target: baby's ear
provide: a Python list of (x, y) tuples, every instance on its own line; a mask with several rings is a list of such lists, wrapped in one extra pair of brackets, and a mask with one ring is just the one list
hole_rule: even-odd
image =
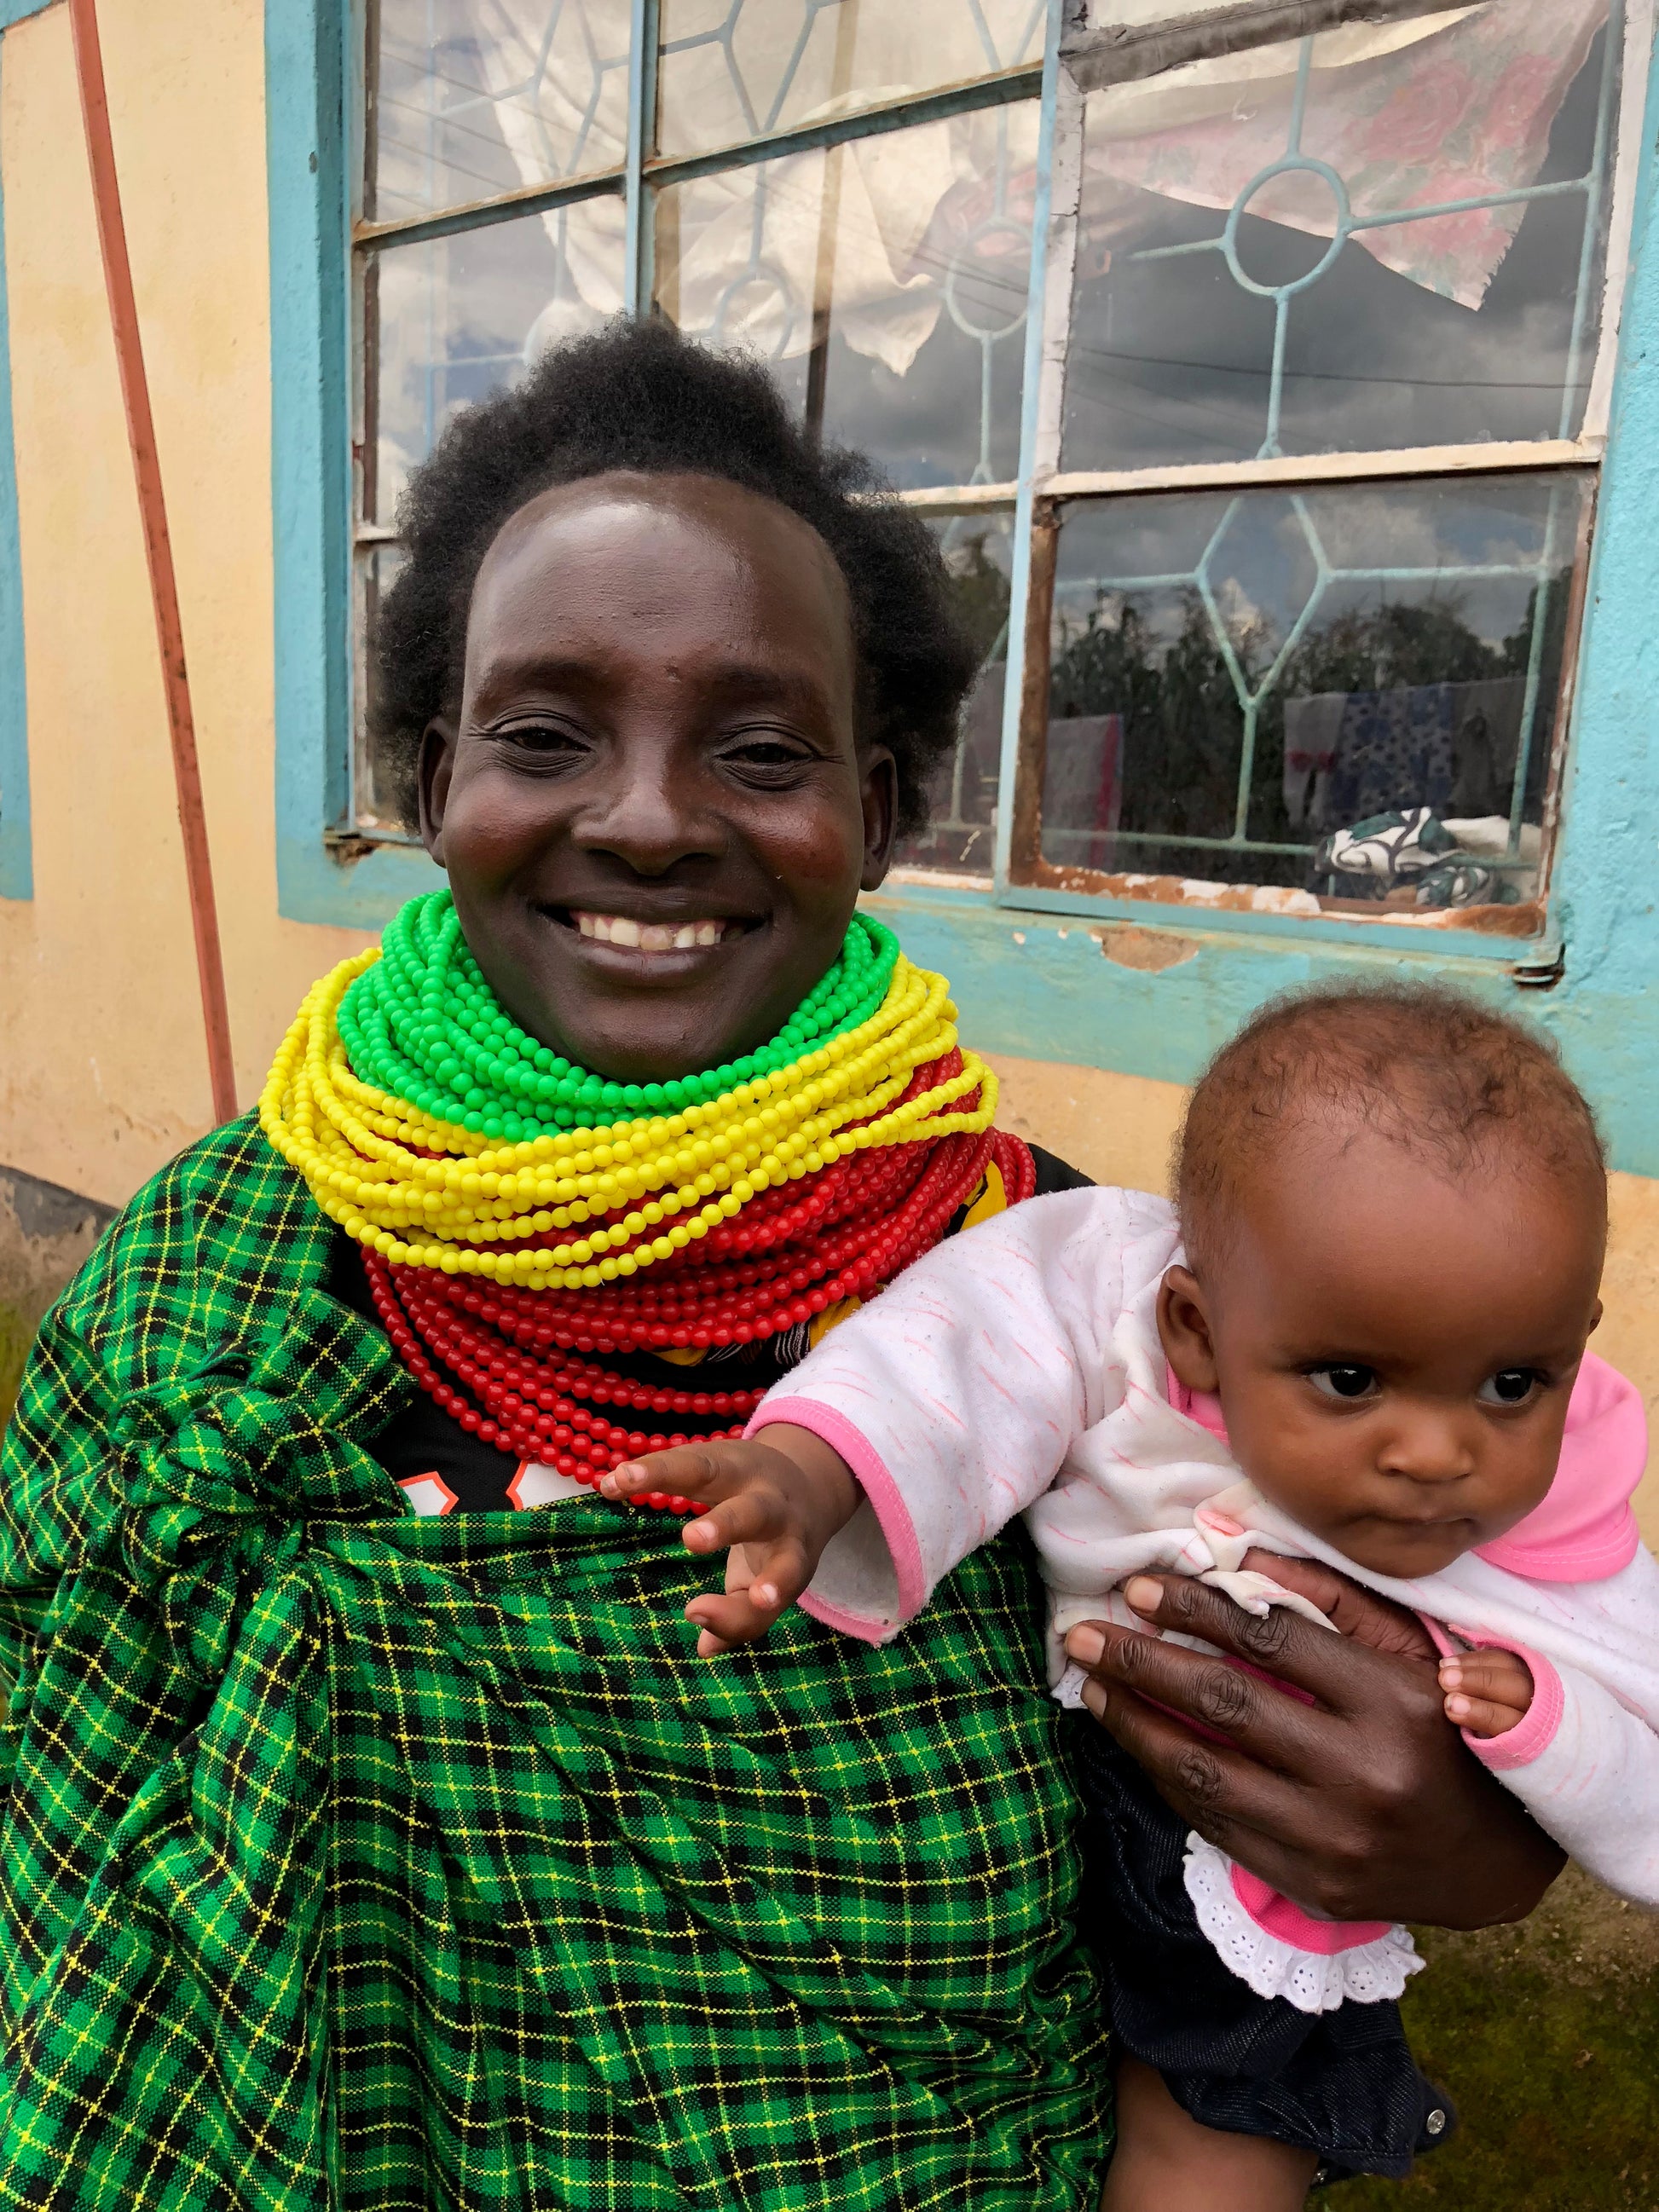
[(1167, 1269), (1159, 1290), (1157, 1311), (1158, 1331), (1167, 1361), (1181, 1382), (1189, 1390), (1213, 1393), (1218, 1380), (1205, 1291), (1188, 1268), (1177, 1265)]

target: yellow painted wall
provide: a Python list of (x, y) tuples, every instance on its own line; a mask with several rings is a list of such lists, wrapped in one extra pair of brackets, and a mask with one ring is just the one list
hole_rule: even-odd
[[(0, 903), (0, 1162), (104, 1200), (118, 1201), (212, 1121), (155, 635), (79, 113), (66, 9), (59, 6), (5, 33), (0, 110), (28, 702), (35, 898)], [(276, 1043), (310, 980), (362, 939), (277, 919), (275, 878), (268, 277), (262, 0), (100, 0), (106, 76), (177, 568), (218, 888), (240, 1100), (251, 1104)]]

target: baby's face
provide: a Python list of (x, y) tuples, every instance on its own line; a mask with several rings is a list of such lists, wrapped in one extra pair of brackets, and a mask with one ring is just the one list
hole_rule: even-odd
[(1599, 1208), (1590, 1188), (1520, 1165), (1451, 1183), (1426, 1163), (1369, 1132), (1335, 1139), (1310, 1131), (1272, 1170), (1250, 1174), (1231, 1230), (1202, 1282), (1172, 1269), (1160, 1304), (1160, 1325), (1170, 1363), (1188, 1387), (1219, 1390), (1234, 1456), (1261, 1493), (1352, 1559), (1375, 1572), (1407, 1579), (1431, 1573), (1507, 1530), (1541, 1501), (1555, 1474), (1569, 1398), (1587, 1337), (1596, 1322), (1603, 1240)]

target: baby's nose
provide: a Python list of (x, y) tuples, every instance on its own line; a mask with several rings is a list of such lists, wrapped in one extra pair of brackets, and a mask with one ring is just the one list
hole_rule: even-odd
[(1476, 1459), (1464, 1425), (1457, 1419), (1425, 1411), (1400, 1419), (1378, 1455), (1382, 1470), (1426, 1485), (1462, 1480), (1473, 1472)]

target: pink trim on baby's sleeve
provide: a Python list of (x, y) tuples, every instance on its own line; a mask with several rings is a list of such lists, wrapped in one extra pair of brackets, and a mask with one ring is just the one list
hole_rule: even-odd
[(1500, 1772), (1533, 1764), (1548, 1747), (1558, 1731), (1565, 1711), (1565, 1692), (1559, 1674), (1549, 1660), (1526, 1646), (1503, 1638), (1475, 1635), (1464, 1638), (1471, 1648), (1505, 1650), (1516, 1654), (1528, 1668), (1533, 1678), (1534, 1696), (1528, 1711), (1515, 1726), (1500, 1735), (1481, 1738), (1460, 1729), (1467, 1746), (1489, 1769)]
[(1287, 1946), (1328, 1958), (1375, 1941), (1388, 1933), (1390, 1923), (1370, 1922), (1358, 1923), (1316, 1919), (1255, 1874), (1234, 1862), (1231, 1871), (1232, 1889), (1242, 1908), (1257, 1925)]
[[(872, 1505), (893, 1562), (896, 1583), (898, 1621), (906, 1622), (921, 1610), (927, 1595), (926, 1576), (914, 1522), (900, 1490), (882, 1460), (861, 1432), (836, 1409), (805, 1397), (768, 1398), (755, 1412), (744, 1432), (747, 1439), (769, 1425), (785, 1424), (805, 1429), (821, 1438), (846, 1462)], [(816, 1601), (809, 1609), (829, 1626), (868, 1641), (878, 1641), (869, 1622)], [(890, 1632), (890, 1626), (883, 1624), (881, 1636)]]

